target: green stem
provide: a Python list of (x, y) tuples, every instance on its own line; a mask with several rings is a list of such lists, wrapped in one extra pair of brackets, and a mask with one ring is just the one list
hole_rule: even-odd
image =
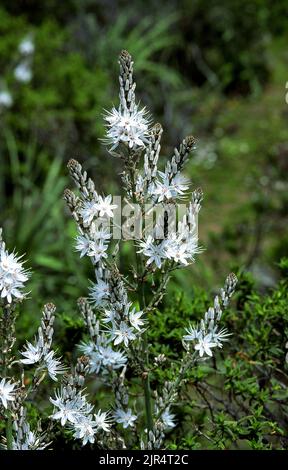
[(155, 419), (158, 419), (167, 406), (169, 406), (172, 397), (174, 393), (178, 392), (178, 390), (181, 385), (186, 373), (193, 363), (194, 363), (195, 359), (195, 352), (191, 357), (187, 357), (187, 362), (184, 362), (180, 369), (177, 377), (164, 402), (159, 410), (157, 415)]
[[(145, 332), (143, 336), (143, 349), (142, 349), (145, 360), (145, 370), (142, 375), (143, 384), (144, 388), (145, 408), (146, 414), (146, 422), (148, 431), (153, 430), (153, 425), (152, 404), (150, 383), (149, 372), (149, 359), (148, 342), (147, 333)], [(138, 294), (140, 309), (144, 310), (146, 305), (145, 298), (144, 277), (143, 275), (144, 271), (143, 262), (141, 257), (137, 252), (137, 248), (134, 243), (136, 262), (137, 272), (137, 276), (139, 284), (138, 289)], [(135, 171), (132, 166), (130, 169), (130, 176), (132, 185), (133, 197), (133, 202), (137, 202), (134, 195), (135, 193)]]
[(7, 446), (7, 450), (12, 450), (12, 443), (13, 439), (12, 428), (12, 421), (10, 411), (7, 413), (9, 413), (7, 418), (6, 427), (6, 436)]
[[(152, 406), (151, 393), (149, 373), (149, 355), (148, 344), (147, 331), (143, 335), (143, 352), (145, 359), (145, 366), (146, 370), (142, 375), (142, 377), (144, 388), (145, 406), (147, 427), (148, 431), (153, 430), (153, 423)], [(138, 278), (142, 279), (141, 280), (138, 290), (140, 308), (141, 310), (145, 309), (145, 293), (143, 277), (142, 275), (143, 271), (143, 265), (142, 260), (136, 252), (136, 259)]]
[(143, 376), (144, 391), (145, 401), (145, 405), (146, 417), (147, 427), (148, 431), (153, 430), (153, 423), (152, 408), (151, 393), (149, 376), (149, 372), (147, 371)]
[[(2, 359), (3, 375), (6, 379), (8, 370), (9, 360), (9, 354), (11, 346), (13, 339), (14, 325), (15, 317), (12, 317), (13, 311), (8, 305), (3, 306), (3, 311), (1, 325), (1, 332), (3, 336), (2, 351)], [(12, 450), (13, 435), (12, 430), (12, 421), (11, 414), (10, 410), (7, 410), (6, 432), (7, 450)]]
[(157, 289), (154, 293), (153, 297), (148, 305), (147, 304), (146, 311), (148, 312), (154, 308), (159, 302), (164, 293), (166, 285), (169, 279), (170, 273), (168, 270), (162, 278)]

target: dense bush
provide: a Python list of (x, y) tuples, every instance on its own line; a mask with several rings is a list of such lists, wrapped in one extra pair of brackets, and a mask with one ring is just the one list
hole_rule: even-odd
[[(225, 322), (233, 334), (224, 352), (216, 357), (212, 364), (203, 364), (193, 371), (182, 392), (177, 408), (179, 415), (179, 426), (171, 432), (170, 439), (171, 448), (212, 449), (287, 449), (287, 433), (288, 419), (287, 398), (288, 372), (287, 349), (288, 326), (287, 305), (288, 300), (287, 261), (283, 259), (280, 265), (282, 270), (282, 278), (276, 287), (263, 296), (254, 289), (252, 277), (246, 275), (240, 276), (237, 292), (236, 308), (230, 308), (225, 315)], [(187, 320), (197, 321), (208, 304), (206, 294), (202, 291), (191, 287), (192, 302), (179, 293), (175, 293), (164, 313), (153, 318), (153, 333), (154, 352), (164, 352), (173, 362), (177, 356), (176, 339), (181, 337), (181, 331)], [(156, 382), (167, 377), (164, 367), (159, 376), (155, 377)], [(187, 396), (191, 397), (190, 405), (183, 406)]]

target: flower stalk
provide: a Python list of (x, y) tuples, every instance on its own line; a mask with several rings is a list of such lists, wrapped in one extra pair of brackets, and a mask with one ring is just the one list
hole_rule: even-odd
[[(173, 408), (189, 371), (199, 362), (207, 359), (228, 340), (230, 333), (220, 326), (223, 311), (228, 305), (237, 283), (236, 275), (230, 274), (227, 278), (224, 287), (197, 325), (188, 325), (182, 337), (183, 350), (169, 373), (175, 379), (154, 385), (150, 376), (168, 360), (164, 353), (152, 358), (150, 314), (160, 315), (159, 309), (170, 278), (175, 270), (191, 265), (201, 250), (198, 243), (197, 223), (202, 199), (202, 191), (197, 189), (188, 195), (190, 183), (181, 173), (195, 147), (195, 139), (191, 135), (181, 140), (161, 172), (158, 167), (163, 129), (160, 124), (152, 125), (152, 119), (136, 100), (132, 58), (127, 51), (122, 51), (119, 58), (120, 70), (119, 106), (106, 114), (106, 141), (110, 155), (121, 159), (124, 199), (129, 209), (137, 206), (138, 216), (132, 220), (131, 227), (152, 215), (152, 221), (135, 235), (135, 230), (130, 233), (135, 253), (134, 265), (123, 274), (117, 266), (117, 256), (123, 232), (114, 240), (114, 229), (119, 227), (116, 217), (119, 202), (110, 195), (100, 195), (93, 181), (77, 160), (71, 159), (68, 163), (68, 169), (77, 191), (65, 190), (64, 197), (77, 227), (75, 247), (81, 257), (90, 258), (94, 278), (87, 286), (87, 297), (78, 298), (78, 308), (87, 332), (78, 348), (81, 354), (74, 363), (65, 364), (53, 347), (54, 327), (56, 308), (52, 302), (44, 305), (37, 334), (14, 354), (16, 306), (25, 298), (24, 286), (30, 275), (23, 267), (22, 257), (8, 251), (0, 236), (0, 290), (2, 311), (0, 317), (1, 362), (0, 367), (0, 404), (6, 423), (6, 448), (18, 450), (41, 450), (50, 445), (50, 435), (55, 423), (59, 423), (81, 445), (99, 449), (140, 448), (152, 450), (165, 448), (165, 435), (177, 425), (177, 418)], [(35, 399), (39, 390), (49, 379), (52, 385), (49, 402), (51, 423), (43, 434), (40, 428), (33, 431), (29, 423), (27, 402)], [(97, 393), (89, 396), (86, 386), (86, 378), (105, 384), (105, 390), (111, 390), (111, 407), (106, 411), (99, 410)], [(179, 201), (184, 201), (184, 214), (177, 213)], [(143, 417), (146, 425), (142, 429)]]

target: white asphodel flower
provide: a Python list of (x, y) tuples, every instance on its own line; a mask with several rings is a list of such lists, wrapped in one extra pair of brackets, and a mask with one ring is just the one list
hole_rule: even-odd
[(93, 286), (89, 288), (90, 293), (89, 298), (92, 304), (96, 306), (104, 306), (109, 298), (110, 290), (109, 284), (101, 279), (98, 279), (97, 282), (92, 285)]
[(3, 108), (9, 108), (11, 107), (13, 103), (13, 99), (12, 96), (8, 90), (4, 90), (0, 91), (0, 109)]
[(108, 248), (106, 240), (98, 239), (92, 240), (86, 235), (79, 235), (76, 239), (76, 250), (80, 252), (80, 258), (86, 255), (90, 257), (94, 257), (95, 261), (98, 262), (103, 258), (107, 258), (107, 254), (106, 252)]
[(34, 53), (35, 47), (34, 43), (31, 37), (32, 36), (27, 36), (21, 41), (18, 47), (19, 52), (24, 55), (30, 55)]
[(102, 431), (109, 432), (110, 430), (110, 426), (109, 422), (107, 418), (107, 413), (100, 410), (96, 414), (87, 416), (83, 416), (74, 424), (70, 427), (74, 428), (74, 437), (82, 440), (83, 445), (87, 445), (87, 442), (94, 443), (95, 441), (95, 435), (98, 431)]
[(16, 385), (8, 381), (4, 378), (0, 381), (0, 399), (2, 403), (3, 407), (7, 409), (8, 405), (7, 401), (11, 401), (15, 400), (14, 389)]
[(141, 327), (145, 324), (145, 320), (142, 319), (143, 311), (135, 311), (135, 308), (133, 308), (129, 313), (129, 319), (131, 326), (133, 326), (136, 330), (141, 331)]
[(90, 361), (90, 371), (98, 373), (100, 372), (101, 368), (108, 369), (112, 369), (116, 370), (124, 366), (127, 362), (127, 358), (124, 354), (119, 351), (115, 351), (109, 346), (103, 346), (97, 345), (96, 350), (88, 354)]
[[(188, 261), (190, 257), (190, 253), (188, 252), (187, 251), (187, 246), (185, 242), (176, 243), (167, 244), (167, 248), (166, 253), (167, 251), (167, 257), (174, 260), (177, 263), (179, 263), (186, 266), (189, 264)], [(169, 243), (169, 239), (168, 242)]]
[(6, 298), (8, 303), (11, 303), (14, 296), (17, 299), (23, 299), (25, 294), (24, 295), (22, 291), (24, 284), (29, 278), (29, 272), (23, 268), (23, 263), (19, 261), (22, 258), (17, 256), (14, 252), (9, 254), (7, 250), (5, 250), (5, 246), (3, 243), (0, 252), (0, 290), (2, 298)]
[(183, 336), (183, 340), (186, 341), (193, 341), (197, 339), (201, 336), (201, 330), (198, 329), (194, 327), (193, 328), (191, 324), (189, 327), (190, 328), (186, 328), (186, 332), (189, 334)]
[(155, 263), (158, 268), (161, 268), (162, 263), (167, 257), (166, 253), (164, 249), (164, 245), (162, 241), (160, 244), (156, 244), (155, 241), (151, 235), (149, 235), (146, 240), (140, 242), (140, 250), (137, 252), (143, 253), (148, 259), (146, 263), (148, 267), (151, 263)]
[(37, 342), (34, 346), (31, 342), (27, 342), (25, 346), (25, 348), (21, 353), (21, 355), (25, 358), (20, 360), (21, 363), (28, 365), (34, 364), (39, 362), (41, 359), (43, 355), (43, 347)]
[(88, 254), (87, 252), (88, 256), (89, 256), (94, 258), (95, 262), (99, 262), (102, 258), (106, 259), (108, 256), (108, 254), (106, 252), (108, 248), (107, 244), (105, 244), (105, 242), (101, 240), (97, 241), (90, 241), (90, 244)]
[(133, 332), (132, 328), (131, 328), (123, 321), (121, 321), (119, 328), (117, 327), (112, 327), (111, 333), (112, 335), (112, 340), (114, 340), (114, 345), (120, 344), (123, 342), (126, 347), (128, 347), (129, 341), (132, 341), (136, 339), (136, 335)]
[(176, 194), (174, 188), (168, 178), (164, 177), (162, 181), (157, 180), (156, 182), (156, 186), (153, 188), (153, 192), (152, 196), (157, 196), (158, 203), (163, 201), (172, 199)]
[(60, 360), (54, 357), (55, 353), (54, 351), (50, 351), (44, 358), (44, 365), (47, 369), (48, 373), (52, 380), (57, 381), (57, 375), (65, 373), (66, 369), (66, 367), (62, 364)]
[(76, 245), (75, 247), (77, 251), (80, 251), (80, 258), (81, 258), (86, 255), (88, 255), (90, 248), (90, 238), (86, 235), (78, 235), (76, 239)]
[(211, 349), (215, 347), (217, 347), (217, 343), (214, 341), (211, 333), (206, 334), (205, 336), (201, 335), (201, 336), (196, 339), (198, 339), (198, 343), (194, 346), (194, 350), (199, 351), (199, 355), (201, 358), (205, 354), (206, 354), (211, 357), (213, 356), (212, 350)]
[(32, 71), (30, 65), (25, 62), (18, 64), (14, 70), (14, 75), (16, 80), (23, 83), (28, 83), (31, 81), (32, 77)]
[(184, 232), (177, 236), (176, 234), (172, 235), (168, 239), (164, 241), (163, 245), (164, 245), (167, 258), (171, 259), (175, 262), (186, 266), (194, 261), (194, 256), (202, 251), (198, 244), (198, 237), (194, 234), (187, 232), (187, 236)]
[(222, 348), (222, 342), (228, 341), (228, 337), (232, 335), (230, 334), (226, 328), (223, 328), (218, 331), (217, 332), (218, 328), (216, 325), (211, 332), (213, 336), (213, 340), (217, 345), (220, 348)]
[(122, 352), (116, 351), (115, 351), (109, 346), (103, 347), (105, 346), (99, 346), (98, 349), (99, 355), (101, 358), (102, 363), (103, 367), (109, 368), (110, 367), (114, 369), (118, 369), (126, 364), (127, 360), (127, 358)]
[(84, 354), (85, 355), (90, 356), (95, 350), (95, 343), (91, 341), (87, 342), (84, 342), (84, 341), (80, 343), (79, 348)]
[(162, 422), (166, 429), (172, 428), (176, 426), (175, 421), (174, 423), (175, 418), (175, 414), (174, 414), (170, 412), (170, 408), (169, 407), (164, 410), (165, 411), (161, 414), (161, 418)]
[[(100, 222), (100, 226), (97, 227), (97, 223), (93, 222), (92, 222), (89, 227), (91, 238), (94, 240), (102, 240), (106, 243), (111, 239), (112, 235), (108, 227), (101, 227), (101, 223)], [(105, 218), (103, 219), (99, 218), (96, 222), (100, 221), (101, 222), (105, 221), (106, 222)]]
[(95, 414), (94, 415), (94, 421), (97, 427), (97, 430), (102, 430), (106, 432), (109, 432), (110, 430), (110, 422), (109, 417), (107, 412), (102, 412), (101, 410), (97, 410), (99, 411)]
[(125, 410), (118, 408), (120, 409), (116, 409), (116, 410), (113, 416), (114, 416), (115, 421), (120, 424), (122, 424), (123, 428), (133, 427), (135, 422), (137, 418), (137, 415), (133, 415), (132, 412), (133, 411), (129, 408), (127, 411), (123, 411)]
[(126, 110), (121, 111), (113, 108), (111, 112), (107, 112), (105, 119), (107, 123), (106, 142), (112, 146), (110, 150), (114, 150), (120, 143), (123, 143), (132, 149), (136, 149), (140, 147), (144, 147), (148, 143), (149, 129), (149, 119), (147, 119), (147, 113), (145, 108), (139, 109), (135, 105), (134, 111), (130, 112)]
[(21, 435), (14, 439), (13, 438), (12, 445), (12, 449), (15, 450), (44, 450), (49, 444), (48, 442), (48, 444), (42, 441), (42, 437), (37, 436), (36, 432), (31, 431), (30, 428), (29, 424), (27, 423), (25, 428), (25, 432), (23, 434), (19, 433)]
[(160, 178), (155, 181), (155, 187), (152, 188), (152, 196), (154, 199), (156, 194), (158, 202), (171, 200), (184, 195), (185, 191), (189, 190), (189, 180), (185, 177), (180, 174), (178, 174), (171, 180), (167, 174), (160, 171), (157, 172)]
[(74, 408), (73, 403), (72, 405), (69, 401), (68, 403), (58, 404), (59, 411), (54, 412), (51, 416), (51, 418), (56, 420), (60, 420), (62, 426), (63, 426), (68, 422), (74, 423), (78, 421), (76, 420), (79, 419), (79, 413), (77, 408)]
[[(178, 228), (177, 232), (169, 233), (167, 238), (165, 238), (159, 246), (162, 248), (164, 254), (162, 256), (167, 259), (173, 260), (175, 262), (186, 266), (191, 263), (195, 261), (195, 255), (200, 253), (204, 250), (198, 245), (198, 237), (196, 231), (190, 231), (186, 223), (179, 222), (178, 223)], [(163, 226), (163, 221), (160, 221), (159, 230), (161, 229), (161, 223)]]
[(117, 312), (113, 309), (105, 309), (103, 313), (103, 320), (102, 318), (103, 323), (114, 323), (117, 316)]
[(112, 211), (118, 207), (116, 204), (112, 204), (112, 195), (109, 195), (106, 197), (99, 196), (98, 199), (96, 206), (99, 212), (99, 216), (101, 217), (106, 216), (112, 219), (114, 215)]
[(93, 406), (87, 403), (86, 399), (79, 393), (73, 398), (66, 399), (63, 395), (63, 390), (57, 393), (54, 399), (50, 397), (50, 400), (57, 410), (54, 410), (54, 412), (51, 416), (52, 419), (60, 421), (63, 427), (66, 423), (66, 422), (74, 424), (80, 420), (82, 416), (86, 416), (90, 414), (93, 408)]
[(85, 201), (82, 206), (79, 212), (83, 220), (84, 225), (89, 226), (93, 220), (94, 218), (98, 216), (98, 210), (97, 203), (96, 199), (91, 201)]
[(179, 173), (172, 179), (171, 185), (176, 195), (182, 196), (189, 188), (189, 179)]
[(200, 327), (200, 328), (190, 326), (185, 330), (188, 334), (183, 336), (183, 341), (196, 341), (197, 343), (194, 347), (196, 351), (199, 351), (200, 358), (205, 354), (211, 357), (212, 353), (211, 349), (215, 347), (223, 348), (221, 347), (223, 346), (222, 342), (228, 341), (228, 338), (231, 334), (226, 330), (228, 329), (223, 328), (218, 331), (218, 326), (209, 327), (208, 333)]
[(97, 374), (99, 373), (103, 364), (102, 363), (102, 358), (99, 354), (98, 352), (93, 352), (89, 354), (89, 358), (90, 372), (93, 373), (95, 372)]
[(92, 415), (88, 415), (90, 416), (82, 416), (76, 423), (71, 426), (74, 430), (74, 437), (77, 439), (81, 439), (82, 441), (83, 446), (85, 446), (88, 442), (93, 443), (95, 442), (95, 435), (97, 426), (93, 419)]

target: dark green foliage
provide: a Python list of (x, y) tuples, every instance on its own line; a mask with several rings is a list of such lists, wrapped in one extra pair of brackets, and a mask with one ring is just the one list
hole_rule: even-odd
[[(288, 277), (284, 275), (288, 260), (282, 260), (280, 264), (284, 273), (283, 278), (272, 292), (261, 295), (254, 290), (251, 277), (244, 274), (240, 279), (235, 308), (230, 308), (223, 318), (223, 323), (233, 335), (215, 359), (209, 359), (190, 372), (189, 377), (176, 405), (178, 425), (171, 434), (171, 448), (214, 448), (223, 449), (232, 448), (269, 449), (288, 448), (287, 440), (288, 412), (288, 365), (285, 359), (287, 351), (285, 347), (288, 336)], [(200, 291), (194, 292), (193, 300), (189, 301), (176, 295), (169, 303), (164, 312), (160, 312), (151, 319), (152, 326), (150, 335), (153, 345), (153, 350), (167, 354), (167, 364), (179, 357), (183, 329), (188, 321), (197, 322), (209, 305), (206, 294)], [(172, 377), (165, 367), (155, 377), (155, 385)], [(183, 404), (187, 397), (190, 402), (189, 406)]]

